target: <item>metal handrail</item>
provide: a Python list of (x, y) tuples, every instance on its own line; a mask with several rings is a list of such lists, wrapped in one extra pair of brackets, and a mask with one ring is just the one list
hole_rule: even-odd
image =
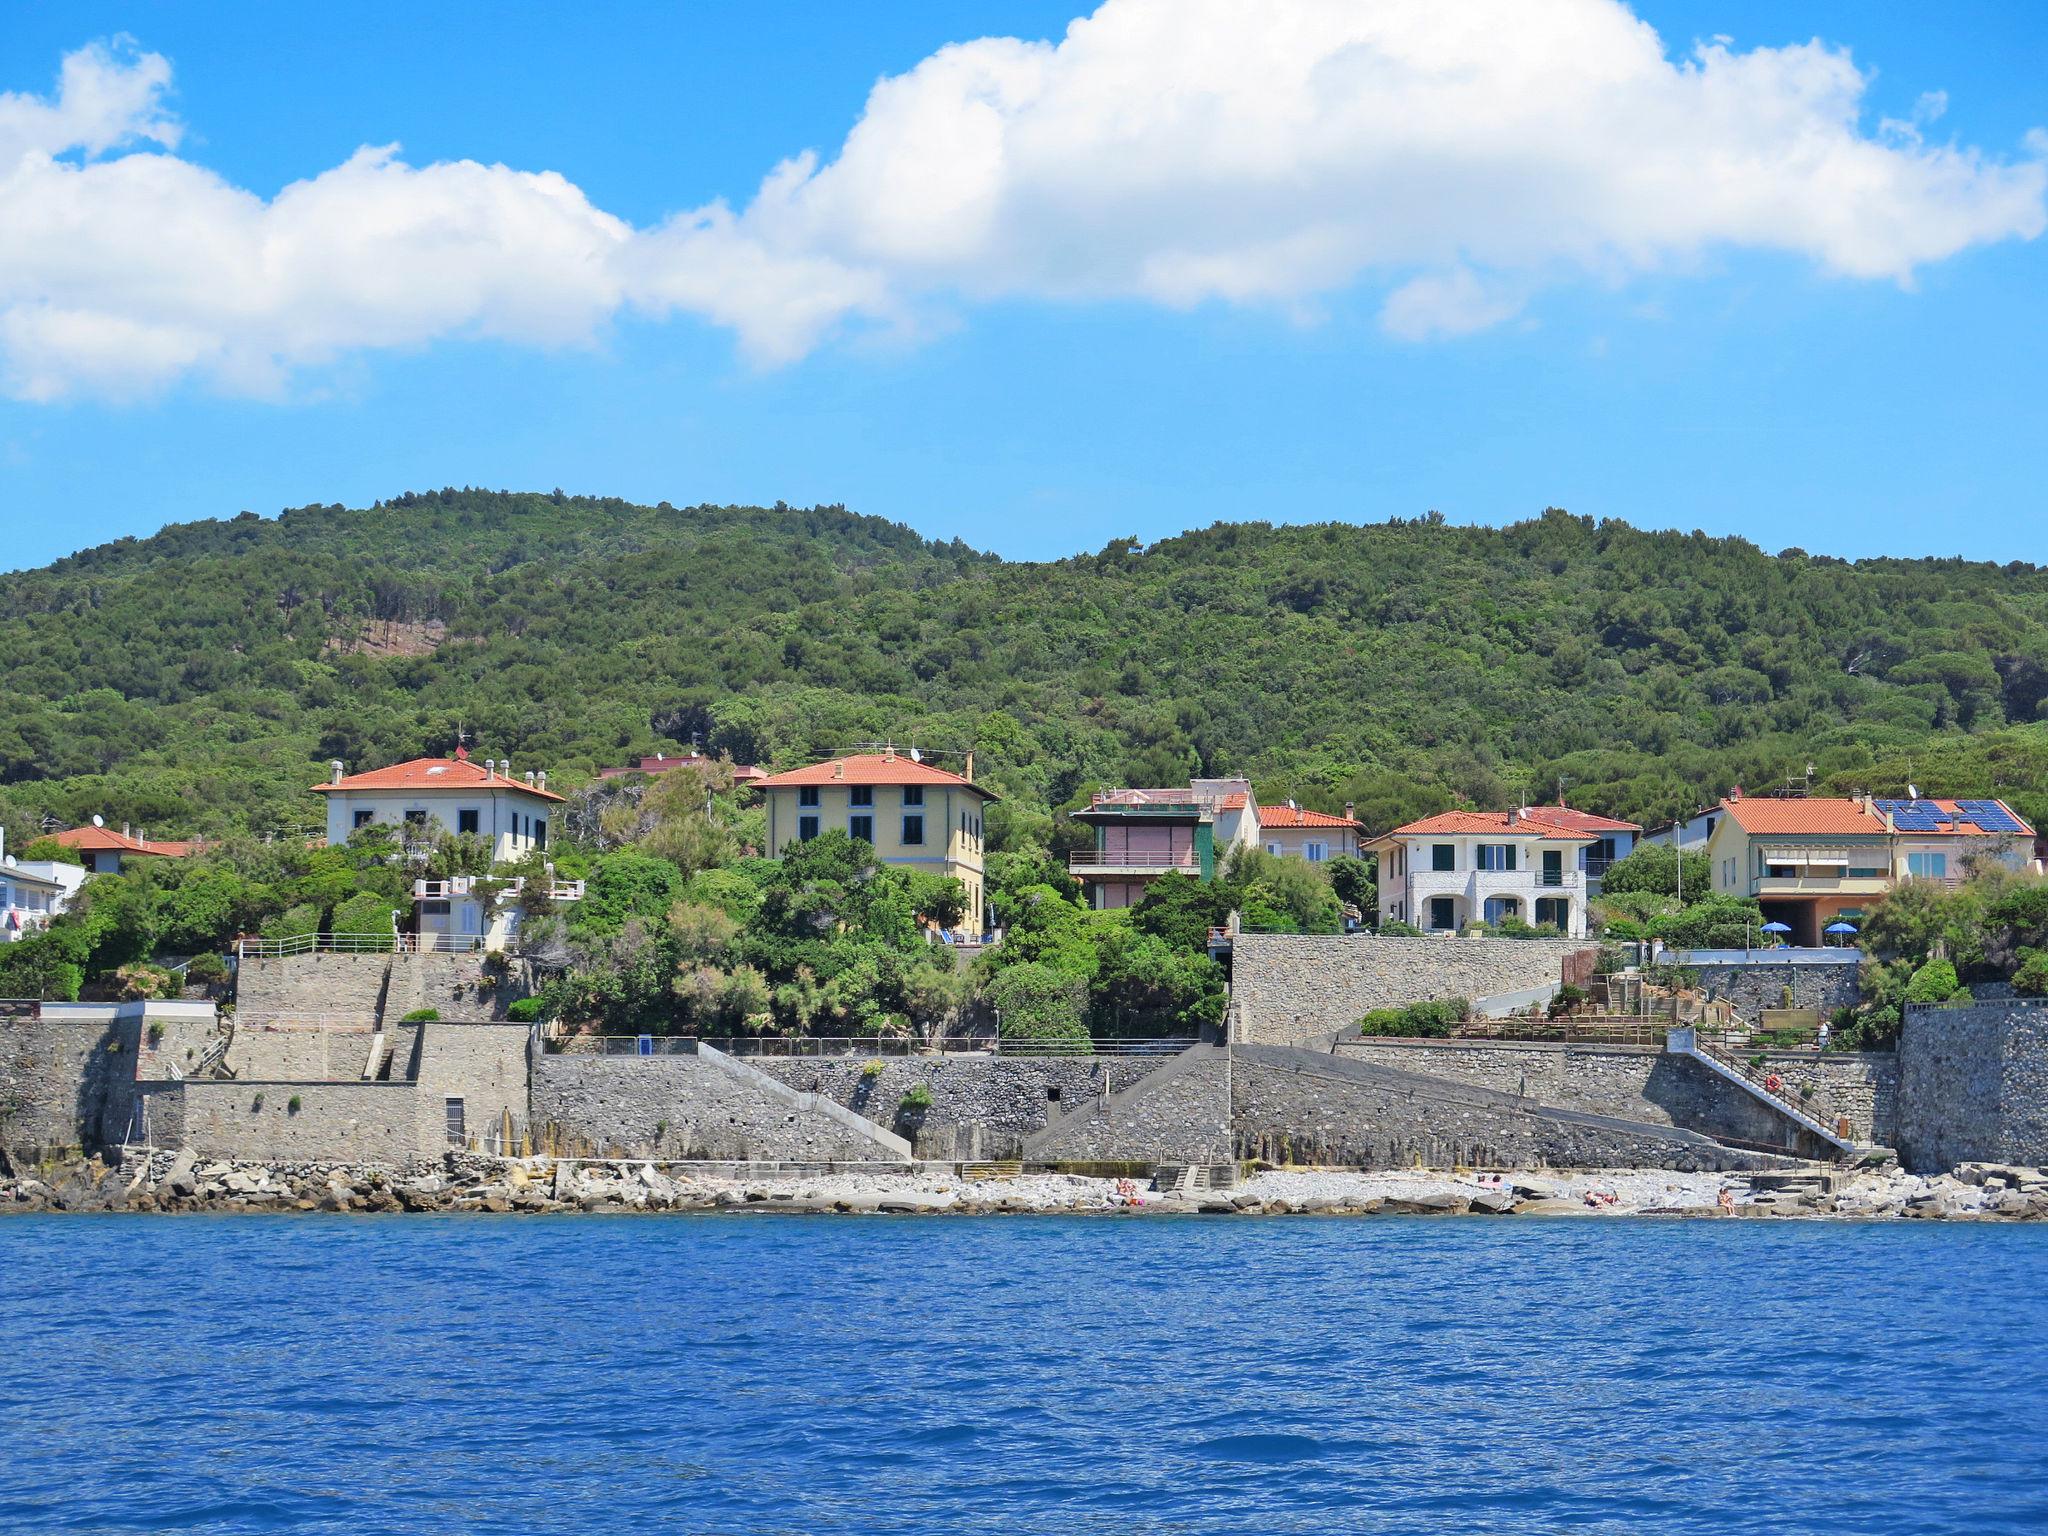
[(434, 933), (318, 933), (289, 935), (276, 939), (247, 936), (236, 939), (235, 953), (238, 959), (275, 959), (322, 953), (355, 954), (429, 953), (475, 953), (487, 947), (485, 935)]
[(1197, 869), (1202, 861), (1196, 850), (1179, 851), (1168, 850), (1158, 855), (1126, 849), (1120, 852), (1097, 849), (1070, 852), (1068, 860), (1068, 868), (1088, 867)]

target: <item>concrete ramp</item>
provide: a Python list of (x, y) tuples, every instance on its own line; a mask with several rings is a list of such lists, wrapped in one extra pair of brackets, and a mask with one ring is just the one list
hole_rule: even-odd
[(1058, 1116), (1023, 1142), (1022, 1157), (1028, 1162), (1154, 1162), (1164, 1160), (1205, 1163), (1228, 1158), (1231, 1139), (1228, 1051), (1215, 1045), (1195, 1045), (1177, 1055), (1152, 1072), (1114, 1092), (1102, 1094)]

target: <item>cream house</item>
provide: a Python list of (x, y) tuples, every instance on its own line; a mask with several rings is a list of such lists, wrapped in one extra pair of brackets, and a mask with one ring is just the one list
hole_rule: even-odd
[(1282, 856), (1295, 856), (1316, 864), (1333, 858), (1359, 855), (1364, 827), (1353, 815), (1354, 806), (1347, 804), (1343, 816), (1303, 809), (1292, 800), (1283, 805), (1259, 807), (1259, 841), (1267, 853)]
[[(311, 788), (326, 799), (327, 844), (343, 845), (353, 833), (373, 825), (391, 825), (416, 844), (439, 833), (479, 837), (488, 844), (493, 865), (520, 861), (548, 847), (551, 818), (564, 797), (547, 788), (545, 772), (515, 776), (509, 763), (489, 758), (478, 764), (460, 747), (454, 757), (417, 759), (349, 776), (340, 761), (332, 762), (329, 781)], [(415, 880), (411, 932), (443, 949), (507, 947), (516, 936), (520, 890), (491, 889), (489, 883), (460, 878)], [(580, 899), (581, 884), (549, 882), (555, 900)]]
[(986, 930), (984, 811), (998, 797), (972, 780), (972, 757), (965, 777), (889, 749), (880, 753), (851, 755), (773, 775), (759, 781), (768, 817), (768, 855), (779, 859), (791, 845), (836, 829), (872, 846), (883, 863), (923, 869), (959, 880), (967, 895), (963, 928), (972, 936)]
[(1567, 937), (1584, 937), (1587, 931), (1587, 874), (1580, 866), (1580, 850), (1597, 840), (1588, 833), (1532, 819), (1526, 811), (1499, 812), (1452, 811), (1411, 822), (1365, 845), (1378, 856), (1379, 921), (1404, 923), (1432, 933), (1456, 934), (1476, 923), (1494, 924), (1509, 919), (1554, 927)]

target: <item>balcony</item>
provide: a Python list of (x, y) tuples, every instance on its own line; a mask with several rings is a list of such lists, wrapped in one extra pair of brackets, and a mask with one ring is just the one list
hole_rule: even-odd
[(1180, 873), (1198, 876), (1201, 872), (1200, 856), (1193, 850), (1112, 850), (1092, 849), (1073, 852), (1068, 859), (1069, 872), (1077, 878), (1135, 878)]
[[(516, 901), (526, 893), (528, 883), (524, 877), (498, 883), (482, 877), (467, 876), (444, 879), (415, 879), (412, 888), (413, 901), (446, 900), (471, 897), (480, 883), (495, 890), (499, 896)], [(557, 902), (582, 900), (586, 882), (554, 880), (535, 884), (536, 892), (544, 891), (549, 899)]]
[(1839, 875), (1811, 875), (1752, 877), (1748, 894), (1761, 899), (1822, 896), (1882, 896), (1890, 890), (1892, 882), (1886, 878), (1850, 877)]

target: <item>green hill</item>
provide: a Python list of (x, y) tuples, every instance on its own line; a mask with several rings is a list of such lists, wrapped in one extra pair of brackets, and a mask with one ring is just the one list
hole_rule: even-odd
[(884, 737), (950, 752), (977, 746), (981, 770), (1031, 822), (1100, 784), (1247, 772), (1262, 794), (1332, 808), (1351, 798), (1374, 827), (1457, 800), (1496, 805), (1567, 790), (1571, 802), (1645, 821), (1684, 810), (1736, 782), (1764, 790), (1815, 765), (1817, 784), (2009, 795), (2029, 816), (2048, 819), (2048, 571), (1947, 560), (1845, 561), (1552, 513), (1503, 529), (1453, 528), (1432, 517), (1375, 526), (1223, 524), (1143, 547), (1127, 539), (1059, 563), (1012, 563), (839, 508), (641, 507), (614, 500), (446, 489), (351, 512), (337, 506), (174, 526), (0, 579), (0, 817), (17, 843), (47, 814), (73, 823), (96, 812), (161, 833), (308, 830), (318, 809), (304, 791), (336, 756), (357, 767), (451, 747), (459, 724), (478, 750), (571, 784), (597, 767), (694, 739), (741, 759), (781, 764)]

